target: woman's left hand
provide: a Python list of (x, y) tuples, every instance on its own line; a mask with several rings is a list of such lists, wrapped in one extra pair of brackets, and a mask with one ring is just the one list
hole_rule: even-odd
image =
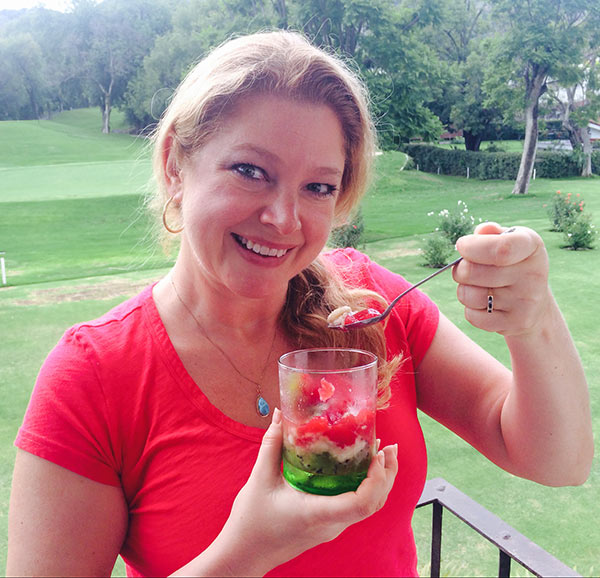
[[(457, 292), (458, 299), (465, 307), (465, 317), (473, 325), (484, 330), (498, 332), (506, 337), (526, 334), (534, 331), (553, 300), (548, 284), (548, 256), (542, 239), (535, 231), (524, 227), (515, 227), (506, 234), (501, 234), (507, 230), (496, 223), (488, 222), (478, 226), (472, 234), (459, 239), (456, 246), (463, 259), (454, 269), (453, 276), (458, 285)], [(488, 312), (488, 300), (492, 297), (492, 311)]]

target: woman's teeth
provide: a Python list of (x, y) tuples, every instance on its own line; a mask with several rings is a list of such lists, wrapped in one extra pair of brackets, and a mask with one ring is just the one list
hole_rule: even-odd
[(237, 240), (245, 247), (249, 250), (251, 250), (256, 253), (264, 256), (275, 257), (279, 258), (283, 256), (287, 253), (288, 249), (279, 249), (271, 248), (259, 244), (240, 236), (236, 236)]

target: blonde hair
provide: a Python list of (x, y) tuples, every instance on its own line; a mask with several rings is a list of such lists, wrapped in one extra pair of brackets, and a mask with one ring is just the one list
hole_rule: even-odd
[[(339, 119), (344, 137), (345, 163), (335, 214), (336, 224), (342, 224), (354, 211), (368, 186), (375, 149), (375, 132), (369, 111), (367, 93), (359, 79), (342, 60), (315, 47), (299, 33), (286, 31), (273, 31), (244, 36), (228, 41), (210, 53), (193, 68), (177, 89), (154, 134), (154, 175), (158, 191), (154, 198), (154, 209), (161, 210), (168, 198), (167, 185), (163, 165), (164, 148), (170, 143), (172, 153), (179, 160), (201, 148), (227, 118), (245, 96), (264, 93), (331, 107)], [(346, 304), (354, 308), (363, 306), (368, 302), (385, 300), (372, 291), (348, 289), (323, 261), (318, 258), (311, 266), (289, 282), (287, 302), (279, 321), (289, 337), (299, 346), (329, 346), (360, 347), (376, 354), (380, 360), (380, 399), (383, 405), (389, 398), (389, 381), (398, 364), (398, 359), (387, 364), (384, 330), (379, 324), (356, 332), (339, 332), (326, 329), (326, 317), (331, 310)]]

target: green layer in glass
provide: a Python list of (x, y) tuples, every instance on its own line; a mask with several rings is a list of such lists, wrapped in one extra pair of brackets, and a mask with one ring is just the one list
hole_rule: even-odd
[(345, 474), (322, 474), (310, 472), (302, 469), (290, 463), (286, 458), (284, 452), (283, 463), (283, 475), (290, 485), (299, 490), (310, 493), (322, 495), (335, 495), (350, 491), (355, 491), (367, 474), (368, 464), (366, 469)]

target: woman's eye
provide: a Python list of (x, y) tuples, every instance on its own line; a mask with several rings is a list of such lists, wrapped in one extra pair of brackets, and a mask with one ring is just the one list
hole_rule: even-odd
[(337, 186), (323, 183), (310, 183), (307, 187), (309, 191), (310, 191), (320, 197), (325, 197), (330, 196), (335, 194), (337, 190)]
[(248, 163), (240, 163), (235, 165), (234, 165), (233, 169), (244, 177), (246, 178), (255, 180), (264, 179), (265, 177), (264, 171), (256, 166)]

